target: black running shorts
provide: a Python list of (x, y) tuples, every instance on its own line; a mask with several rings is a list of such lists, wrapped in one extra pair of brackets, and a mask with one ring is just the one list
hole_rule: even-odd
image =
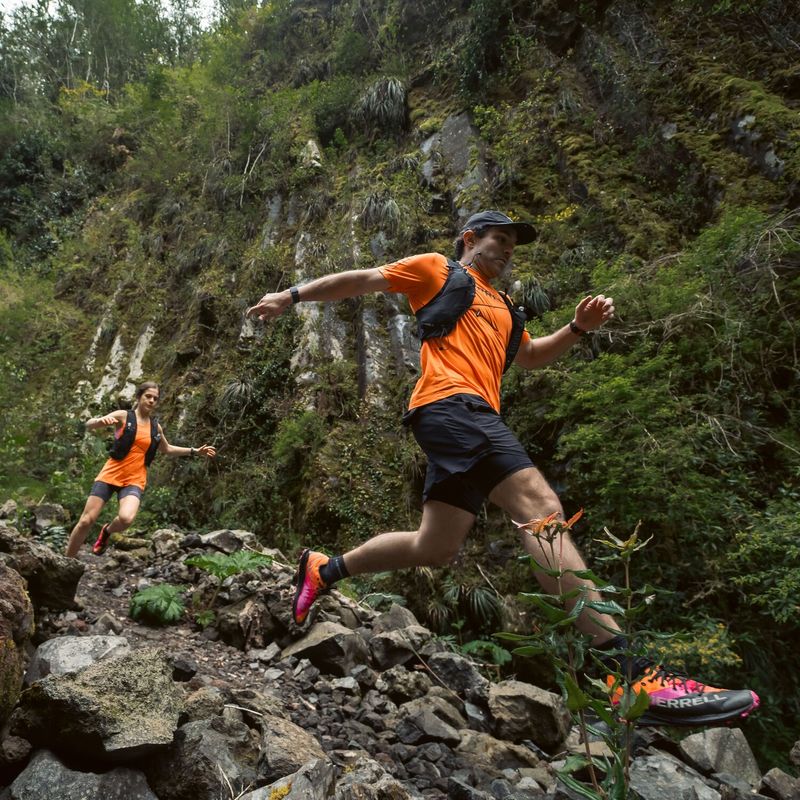
[(107, 502), (115, 492), (118, 494), (118, 500), (122, 500), (125, 497), (131, 495), (136, 496), (141, 499), (143, 495), (143, 491), (139, 486), (131, 485), (122, 487), (110, 484), (103, 481), (95, 481), (90, 491), (89, 496), (96, 496)]
[(428, 500), (442, 501), (477, 515), (491, 490), (505, 478), (518, 471), (534, 466), (521, 444), (507, 427), (497, 412), (479, 396), (467, 394), (457, 394), (411, 410), (404, 415), (403, 422), (410, 427), (418, 443), (427, 456), (428, 463), (422, 503)]

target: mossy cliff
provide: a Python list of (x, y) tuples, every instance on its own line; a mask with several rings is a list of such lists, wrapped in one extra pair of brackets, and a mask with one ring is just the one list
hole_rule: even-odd
[[(264, 293), (341, 269), (372, 266), (412, 252), (449, 251), (460, 221), (479, 206), (538, 221), (540, 240), (517, 251), (509, 288), (537, 315), (528, 326), (534, 335), (564, 324), (583, 293), (602, 292), (615, 297), (619, 319), (557, 364), (531, 374), (512, 370), (504, 384), (505, 416), (572, 510), (587, 508), (579, 543), (592, 555), (598, 532), (630, 533), (639, 519), (654, 541), (639, 567), (640, 579), (672, 591), (654, 607), (652, 626), (689, 632), (680, 655), (712, 681), (748, 682), (764, 696), (763, 724), (775, 749), (791, 737), (800, 694), (787, 657), (798, 631), (800, 452), (798, 416), (798, 180), (800, 172), (799, 14), (790, 2), (517, 2), (513, 0), (276, 2), (242, 9), (203, 37), (198, 58), (178, 68), (156, 63), (109, 97), (95, 85), (73, 82), (48, 100), (31, 95), (4, 99), (0, 325), (3, 418), (0, 425), (4, 493), (61, 500), (76, 514), (105, 452), (99, 439), (82, 435), (81, 417), (115, 408), (140, 378), (162, 383), (162, 419), (170, 442), (217, 445), (217, 462), (157, 461), (139, 523), (251, 528), (266, 542), (291, 550), (302, 541), (338, 551), (381, 529), (415, 529), (424, 460), (399, 423), (417, 368), (408, 309), (394, 297), (368, 297), (324, 307), (307, 306), (264, 327), (243, 321), (243, 311)], [(491, 592), (475, 565), (479, 561), (503, 594), (528, 586), (529, 573), (507, 559), (514, 539), (506, 521), (491, 511), (480, 520), (463, 562), (450, 572), (406, 574), (370, 586), (402, 594), (433, 623), (493, 631)]]

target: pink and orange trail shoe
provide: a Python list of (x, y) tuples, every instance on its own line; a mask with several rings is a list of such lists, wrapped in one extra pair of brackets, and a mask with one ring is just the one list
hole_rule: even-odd
[[(716, 688), (697, 681), (677, 671), (661, 666), (657, 666), (647, 658), (635, 659), (634, 679), (630, 688), (638, 694), (645, 690), (649, 696), (650, 704), (646, 712), (635, 723), (645, 726), (669, 725), (674, 726), (710, 726), (724, 724), (747, 716), (759, 706), (760, 700), (756, 693), (748, 689), (735, 690)], [(607, 681), (612, 697), (612, 703), (618, 703), (624, 690), (614, 675), (608, 675)]]
[(300, 625), (305, 621), (312, 606), (318, 596), (328, 590), (327, 584), (322, 580), (319, 571), (330, 559), (323, 554), (306, 548), (300, 557), (296, 579), (296, 587), (292, 609), (293, 617), (296, 624)]
[(108, 530), (109, 524), (104, 524), (101, 529), (97, 539), (92, 548), (93, 554), (100, 555), (105, 551), (108, 545), (110, 534)]

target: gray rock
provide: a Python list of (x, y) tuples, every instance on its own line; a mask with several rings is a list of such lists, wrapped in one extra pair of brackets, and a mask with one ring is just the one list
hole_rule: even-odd
[(296, 656), (300, 658), (307, 658), (317, 667), (325, 673), (347, 677), (355, 666), (367, 663), (369, 655), (367, 645), (362, 637), (353, 631), (334, 622), (321, 622), (313, 627), (310, 632), (300, 640), (293, 643), (283, 650), (282, 657)]
[(258, 733), (241, 722), (220, 716), (187, 723), (178, 730), (173, 746), (149, 759), (145, 767), (148, 779), (160, 800), (214, 800), (231, 796), (231, 787), (237, 795), (255, 783), (259, 750)]
[(632, 763), (630, 771), (631, 779), (631, 788), (639, 794), (643, 800), (722, 800), (721, 794), (703, 781), (702, 776), (690, 767), (665, 754), (660, 754), (638, 758)]
[(334, 800), (421, 800), (421, 795), (388, 774), (376, 761), (365, 756), (361, 756), (346, 765), (344, 773), (338, 782), (333, 796)]
[(682, 740), (679, 745), (679, 751), (689, 764), (705, 774), (717, 773), (728, 773), (747, 782), (752, 787), (757, 787), (761, 780), (761, 774), (754, 756), (741, 730), (737, 728), (710, 728), (689, 736)]
[(83, 563), (54, 552), (47, 546), (29, 538), (21, 536), (17, 530), (0, 524), (0, 561), (18, 572), (27, 582), (27, 589), (34, 607), (45, 607), (55, 610), (74, 609), (78, 607), (74, 599), (76, 588), (85, 568)]
[(779, 798), (779, 800), (800, 800), (800, 779), (794, 778), (778, 768), (771, 768), (763, 777), (761, 784), (761, 791), (765, 792), (772, 796)]
[(263, 781), (274, 781), (299, 770), (311, 759), (325, 759), (325, 755), (319, 743), (314, 736), (288, 720), (271, 716), (263, 719), (261, 745), (258, 766), (258, 778)]
[(381, 669), (387, 669), (395, 665), (404, 664), (414, 660), (419, 660), (419, 652), (426, 642), (431, 639), (433, 634), (428, 629), (418, 625), (411, 625), (400, 629), (392, 630), (376, 634), (370, 640), (370, 646), (376, 665)]
[(488, 699), (489, 681), (481, 675), (474, 663), (465, 657), (451, 652), (433, 653), (428, 660), (428, 666), (441, 682), (446, 687), (465, 698), (473, 701), (484, 702)]
[(184, 534), (169, 528), (165, 529), (159, 529), (154, 532), (151, 537), (151, 546), (156, 556), (175, 556), (181, 549), (181, 543), (184, 538)]
[(33, 522), (33, 531), (39, 535), (49, 528), (55, 526), (63, 526), (68, 524), (70, 519), (69, 513), (59, 504), (42, 503), (33, 508), (34, 521)]
[(405, 704), (398, 709), (397, 717), (393, 727), (399, 740), (405, 744), (417, 745), (427, 742), (439, 741), (452, 746), (459, 744), (461, 737), (457, 728), (445, 721), (437, 714), (424, 697)]
[(395, 603), (385, 612), (380, 614), (374, 621), (372, 625), (372, 629), (374, 633), (381, 633), (403, 628), (414, 625), (415, 626), (420, 625), (412, 612), (406, 608)]
[(424, 696), (430, 690), (432, 683), (428, 675), (421, 671), (410, 671), (398, 665), (381, 673), (375, 684), (377, 690), (389, 696), (394, 702), (401, 703)]
[(130, 645), (123, 636), (90, 635), (88, 636), (64, 636), (48, 640), (38, 647), (32, 658), (25, 676), (25, 683), (29, 685), (51, 674), (58, 676), (79, 671), (104, 659), (124, 656), (130, 652)]
[(495, 732), (500, 738), (518, 742), (529, 739), (542, 748), (548, 749), (558, 746), (566, 739), (571, 723), (570, 714), (559, 696), (535, 686), (518, 681), (508, 680), (492, 686), (489, 691), (489, 710), (494, 720)]
[(790, 752), (789, 757), (790, 762), (795, 766), (800, 767), (800, 741), (794, 742), (794, 744)]
[(535, 768), (540, 766), (540, 761), (534, 752), (526, 747), (499, 740), (485, 733), (465, 729), (460, 731), (461, 741), (457, 748), (458, 754), (469, 761), (473, 765), (477, 765), (494, 771), (509, 768), (515, 769), (525, 767)]
[(11, 524), (15, 524), (18, 516), (18, 508), (17, 504), (13, 499), (9, 499), (0, 506), (0, 520), (6, 521)]
[[(271, 800), (278, 795), (284, 800), (327, 800), (334, 787), (335, 781), (334, 766), (326, 759), (316, 759), (306, 764), (298, 771), (271, 784), (240, 796), (239, 800)], [(280, 790), (290, 790), (285, 794), (279, 794)]]
[(257, 542), (254, 534), (245, 530), (233, 529), (222, 529), (204, 534), (200, 537), (205, 547), (212, 547), (228, 554), (241, 550), (245, 545), (256, 546)]
[(209, 686), (204, 686), (191, 693), (185, 700), (185, 713), (188, 721), (195, 721), (207, 719), (217, 716), (221, 716), (225, 705), (225, 698), (220, 688)]
[(69, 769), (51, 752), (44, 750), (36, 753), (27, 767), (10, 786), (10, 799), (15, 800), (107, 800), (160, 800), (151, 790), (144, 775), (139, 771), (120, 766), (104, 773), (80, 772)]
[(141, 649), (121, 658), (103, 660), (78, 672), (60, 676), (50, 675), (35, 683), (23, 695), (14, 716), (16, 732), (37, 745), (72, 753), (104, 763), (136, 758), (171, 744), (183, 706), (180, 691), (171, 679), (172, 670), (162, 651)]

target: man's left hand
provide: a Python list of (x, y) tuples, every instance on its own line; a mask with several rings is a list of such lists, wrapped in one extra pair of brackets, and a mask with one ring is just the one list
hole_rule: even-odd
[(614, 312), (613, 298), (601, 294), (593, 297), (591, 296), (584, 297), (577, 306), (575, 312), (575, 324), (584, 331), (591, 331), (598, 328), (609, 319), (613, 318)]

